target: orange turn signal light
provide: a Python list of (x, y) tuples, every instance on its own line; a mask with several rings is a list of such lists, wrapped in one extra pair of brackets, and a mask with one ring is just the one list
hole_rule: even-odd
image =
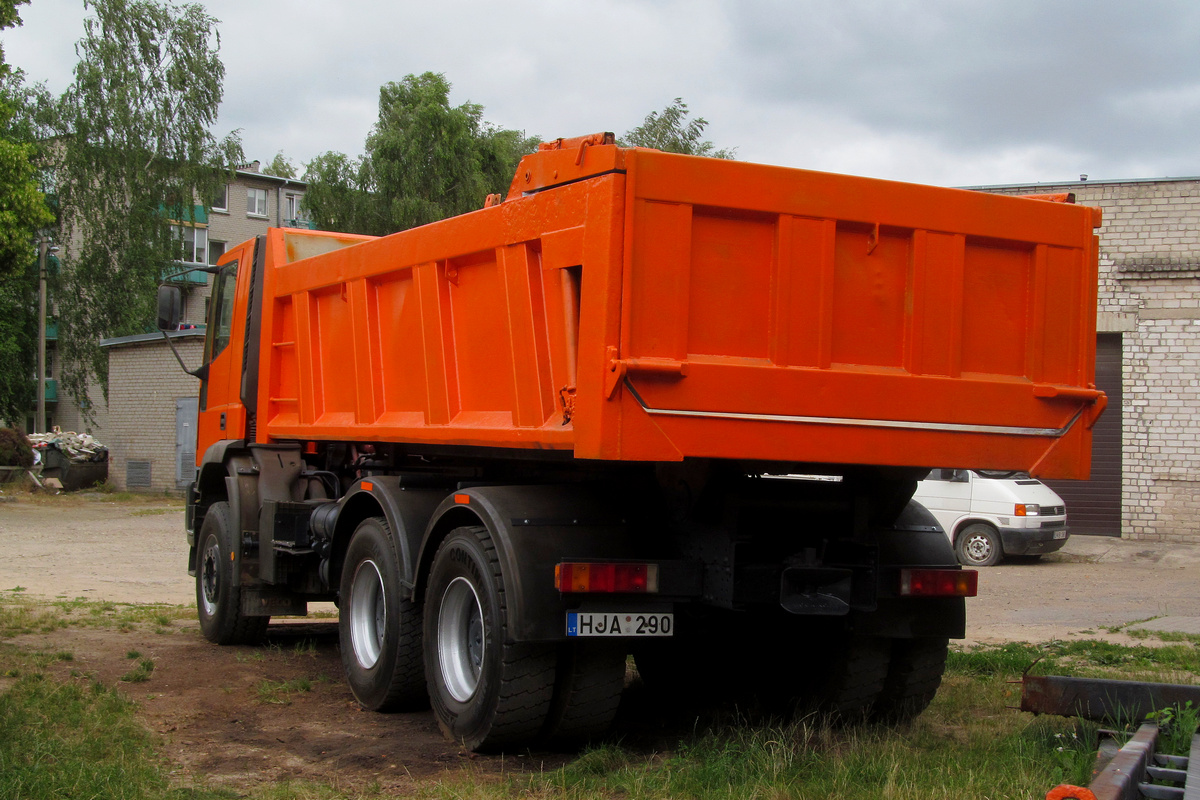
[(900, 595), (908, 597), (977, 597), (978, 587), (978, 573), (973, 570), (921, 569), (901, 569), (900, 574)]
[(565, 562), (555, 565), (555, 587), (562, 593), (658, 593), (658, 564), (610, 562)]

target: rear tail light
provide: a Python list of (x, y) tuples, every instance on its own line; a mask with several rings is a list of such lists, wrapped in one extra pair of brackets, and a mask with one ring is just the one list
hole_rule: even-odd
[(911, 597), (973, 597), (977, 595), (978, 583), (978, 573), (973, 570), (919, 569), (902, 569), (900, 573), (900, 595)]
[(563, 562), (555, 566), (555, 587), (562, 593), (658, 593), (658, 564), (629, 563)]

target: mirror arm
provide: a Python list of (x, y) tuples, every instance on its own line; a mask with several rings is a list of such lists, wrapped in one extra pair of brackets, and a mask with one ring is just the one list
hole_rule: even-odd
[(206, 380), (208, 369), (208, 364), (204, 364), (194, 370), (187, 368), (181, 356), (167, 332), (168, 331), (160, 331), (178, 362), (181, 368), (185, 373), (193, 376), (201, 380)]

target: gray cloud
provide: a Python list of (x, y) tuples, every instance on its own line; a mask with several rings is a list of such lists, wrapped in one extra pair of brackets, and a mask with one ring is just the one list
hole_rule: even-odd
[[(326, 149), (356, 154), (375, 119), (379, 85), (427, 70), (444, 72), (454, 85), (452, 102), (480, 102), (489, 121), (549, 137), (604, 130), (625, 131), (678, 95), (710, 122), (709, 135), (719, 146), (735, 146), (743, 159), (952, 185), (1070, 179), (1085, 171), (1098, 178), (1200, 174), (1192, 134), (1200, 125), (1200, 7), (1188, 2), (1067, 2), (1063, 0), (884, 2), (861, 0), (602, 0), (584, 5), (547, 0), (402, 2), (296, 0), (285, 7), (254, 0), (212, 0), (207, 7), (221, 21), (222, 51), (227, 70), (221, 127), (242, 129), (248, 156), (268, 160), (279, 149), (300, 164)], [(21, 9), (27, 26), (1, 35), (9, 61), (58, 90), (67, 84), (83, 12), (80, 0), (36, 0)]]

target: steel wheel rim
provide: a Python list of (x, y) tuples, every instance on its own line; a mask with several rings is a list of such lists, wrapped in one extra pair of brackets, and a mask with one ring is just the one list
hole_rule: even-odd
[(373, 560), (366, 560), (358, 565), (352, 582), (349, 612), (351, 641), (355, 657), (361, 667), (369, 669), (375, 666), (381, 655), (387, 627), (386, 592), (379, 568)]
[(964, 545), (964, 551), (971, 560), (978, 562), (986, 560), (992, 554), (992, 549), (991, 544), (987, 537), (979, 534), (974, 534), (969, 536)]
[(459, 577), (452, 580), (444, 592), (439, 610), (437, 631), (439, 663), (444, 685), (454, 700), (465, 703), (474, 695), (478, 687), (483, 664), (485, 646), (482, 611), (478, 596), (474, 588), (466, 578)]
[(204, 611), (207, 616), (214, 616), (216, 612), (220, 587), (219, 577), (221, 554), (221, 549), (216, 538), (211, 536), (207, 539), (203, 552), (201, 565), (200, 580), (201, 589), (200, 600)]

